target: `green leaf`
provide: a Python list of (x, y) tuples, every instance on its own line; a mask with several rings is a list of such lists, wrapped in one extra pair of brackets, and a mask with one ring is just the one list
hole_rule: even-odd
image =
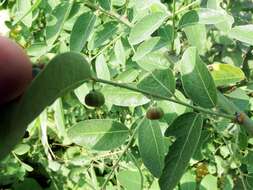
[(224, 52), (222, 57), (222, 61), (223, 63), (227, 63), (235, 66), (238, 68), (240, 68), (243, 64), (244, 59), (242, 55), (242, 51), (238, 49), (236, 49), (233, 51)]
[(64, 23), (68, 17), (69, 14), (72, 6), (72, 3), (70, 2), (62, 2), (54, 9), (50, 15), (47, 20), (46, 35), (46, 37), (47, 45), (51, 46), (56, 40), (61, 32), (63, 28)]
[[(30, 21), (30, 20), (32, 16), (31, 12), (32, 14), (32, 10), (33, 11), (39, 6), (42, 1), (43, 0), (35, 0), (32, 5), (33, 6), (29, 6), (29, 9), (26, 9), (26, 12), (22, 12), (24, 13), (17, 18), (19, 20), (14, 21), (13, 25), (15, 25), (19, 23), (21, 20), (23, 23), (24, 18), (28, 16), (29, 19), (26, 19)], [(23, 3), (23, 1), (21, 2), (20, 0), (20, 3)]]
[(204, 190), (208, 189), (207, 190), (211, 188), (209, 187), (213, 187), (210, 189), (214, 190), (218, 190), (217, 181), (217, 177), (210, 175), (208, 175), (204, 177), (201, 182), (202, 189)]
[(134, 106), (132, 107), (143, 105), (149, 102), (150, 100), (145, 96), (140, 93), (132, 91), (127, 89), (123, 89), (123, 88), (119, 90), (119, 88), (111, 86), (105, 86), (102, 90), (103, 93), (107, 102), (108, 102), (115, 105), (128, 107), (129, 106)]
[[(215, 25), (218, 29), (226, 33), (230, 31), (232, 27), (232, 25), (234, 22), (234, 18), (232, 16), (228, 15), (227, 17), (228, 17), (226, 21), (219, 23)], [(225, 10), (223, 10), (220, 6), (221, 4), (221, 0), (209, 0), (207, 3), (207, 8), (209, 8), (219, 10), (225, 12)]]
[(196, 178), (193, 172), (189, 171), (187, 171), (182, 177), (180, 181), (180, 184), (181, 190), (191, 190), (196, 189), (197, 184), (196, 179)]
[(147, 71), (151, 71), (151, 72), (157, 69), (160, 70), (164, 69), (168, 69), (169, 68), (171, 64), (167, 57), (166, 57), (165, 53), (157, 51), (157, 52), (150, 53), (138, 60), (137, 63), (141, 68)]
[(199, 23), (202, 24), (216, 24), (221, 23), (230, 19), (230, 15), (228, 15), (225, 11), (221, 10), (218, 10), (206, 8), (200, 8), (199, 10), (198, 8)]
[[(162, 108), (164, 112), (164, 116), (163, 116), (162, 120), (166, 121), (166, 123), (170, 124), (173, 120), (177, 118), (177, 116), (178, 116), (186, 112), (187, 110), (188, 109), (184, 106), (173, 102), (167, 101), (157, 101), (157, 106), (161, 107)], [(176, 97), (181, 101), (186, 103), (190, 103), (188, 101), (180, 91), (176, 90), (175, 93)], [(171, 98), (175, 99), (174, 97)]]
[(61, 98), (58, 98), (54, 103), (54, 114), (55, 124), (57, 131), (57, 133), (58, 137), (63, 138), (63, 142), (64, 144), (68, 142), (66, 131), (65, 121), (64, 112), (63, 103)]
[(176, 84), (175, 79), (171, 70), (169, 69), (165, 70), (156, 70), (154, 71), (146, 77), (141, 80), (138, 84), (137, 87), (141, 89), (146, 91), (164, 96), (169, 97), (173, 96), (175, 89)]
[(221, 0), (207, 0), (207, 8), (216, 9), (220, 8), (220, 3), (223, 1)]
[(13, 151), (14, 151), (15, 154), (20, 155), (26, 154), (30, 149), (30, 146), (27, 144), (18, 144)]
[(193, 101), (195, 103), (203, 107), (207, 108), (211, 108), (215, 106), (217, 101), (217, 97), (215, 84), (210, 73), (209, 72), (206, 66), (200, 58), (195, 47), (189, 47), (184, 53), (182, 57), (180, 68), (181, 72), (181, 78), (183, 86), (184, 89), (187, 94)]
[(49, 46), (44, 42), (39, 43), (41, 42), (37, 43), (34, 43), (29, 47), (26, 49), (28, 55), (31, 56), (39, 57), (47, 53), (48, 49), (49, 51), (52, 46)]
[(245, 79), (245, 76), (242, 70), (238, 67), (234, 66), (230, 64), (214, 63), (215, 64), (208, 65), (211, 74), (216, 85), (216, 86), (220, 86), (233, 84), (240, 81)]
[(162, 38), (166, 41), (167, 41), (167, 43), (171, 42), (174, 36), (173, 37), (174, 30), (172, 25), (164, 25), (160, 27), (157, 32), (158, 32), (159, 36)]
[(68, 135), (71, 140), (75, 143), (82, 146), (88, 147), (92, 149), (99, 150), (110, 150), (120, 146), (121, 145), (125, 142), (128, 137), (129, 133), (128, 128), (123, 124), (113, 120), (107, 119), (96, 119), (92, 120), (88, 120), (82, 121), (76, 124), (68, 130)]
[(127, 69), (128, 70), (122, 72), (117, 76), (115, 80), (120, 82), (129, 83), (133, 82), (138, 76), (139, 75), (139, 71), (133, 68), (131, 68)]
[(123, 186), (125, 190), (141, 190), (141, 177), (139, 172), (138, 171), (124, 170), (125, 171), (120, 171), (117, 176), (117, 178), (122, 186)]
[(111, 0), (98, 0), (99, 5), (104, 9), (109, 11), (110, 9), (111, 11)]
[(29, 172), (32, 172), (33, 170), (33, 168), (29, 165), (23, 162), (21, 164), (24, 169)]
[(117, 60), (121, 65), (125, 65), (126, 58), (124, 46), (123, 45), (121, 39), (117, 40), (115, 44), (114, 49), (115, 56)]
[(91, 73), (89, 65), (82, 55), (78, 53), (69, 52), (69, 53), (60, 54), (54, 58), (50, 61), (45, 69), (34, 79), (29, 87), (24, 94), (20, 101), (17, 103), (10, 104), (5, 110), (0, 110), (0, 148), (1, 150), (0, 155), (0, 159), (4, 158), (9, 152), (13, 149), (14, 145), (18, 143), (24, 134), (27, 127), (45, 108), (53, 103), (56, 99), (64, 94), (68, 91), (78, 86), (86, 80), (91, 77)]
[(163, 137), (159, 124), (159, 122), (154, 120), (150, 120), (146, 118), (145, 117), (140, 125), (140, 127), (138, 133), (138, 141), (140, 154), (144, 164), (155, 177), (159, 177), (162, 173), (162, 172), (164, 165), (165, 149), (164, 144)]
[(81, 104), (86, 105), (84, 99), (85, 101), (85, 97), (90, 91), (90, 90), (85, 82), (84, 84), (83, 84), (74, 90), (74, 92)]
[(109, 80), (110, 80), (110, 72), (108, 66), (107, 66), (105, 58), (103, 54), (100, 54), (97, 58), (95, 64), (97, 77), (102, 79)]
[(16, 17), (19, 21), (20, 18), (22, 18), (22, 23), (24, 23), (27, 27), (31, 27), (33, 18), (31, 17), (33, 16), (30, 11), (32, 7), (31, 2), (30, 0), (17, 0), (16, 5), (17, 6), (16, 9)]
[(198, 24), (217, 24), (225, 22), (231, 22), (231, 16), (227, 14), (224, 10), (220, 10), (207, 8), (199, 8), (201, 9), (191, 10), (189, 11), (183, 15), (179, 22), (179, 27), (182, 28), (189, 25)]
[(253, 45), (253, 24), (248, 24), (250, 25), (245, 25), (237, 26), (233, 27), (231, 31), (230, 31), (228, 35), (229, 35), (229, 37), (233, 38), (242, 42), (247, 43), (251, 45)]
[(31, 178), (25, 178), (22, 182), (16, 183), (13, 185), (13, 189), (18, 190), (23, 190), (32, 189), (41, 190), (43, 189), (40, 185), (35, 179)]
[(246, 111), (250, 110), (250, 101), (249, 103), (250, 98), (249, 97), (245, 91), (239, 88), (237, 88), (237, 89), (228, 94), (227, 95), (227, 96), (235, 105), (237, 107), (241, 110)]
[(181, 17), (181, 18), (179, 22), (179, 27), (181, 28), (191, 25), (197, 24), (199, 22), (199, 18), (198, 14), (196, 10), (191, 10), (187, 12)]
[(129, 42), (134, 45), (139, 43), (149, 38), (152, 33), (160, 27), (166, 18), (167, 15), (165, 13), (159, 12), (155, 12), (157, 13), (152, 13), (148, 15), (143, 18), (138, 22), (135, 25), (131, 30), (129, 37)]
[(201, 135), (202, 125), (203, 121), (202, 116), (196, 113), (190, 112), (182, 115), (177, 118), (166, 131), (165, 134), (167, 136), (176, 136), (176, 141), (170, 146), (169, 151), (165, 159), (165, 166), (159, 181), (160, 188), (163, 190), (173, 190), (180, 180), (186, 169), (190, 160), (194, 153)]
[(114, 21), (110, 21), (98, 27), (93, 35), (93, 36), (89, 42), (88, 45), (89, 50), (92, 50), (100, 47), (106, 44), (116, 33), (118, 29), (118, 23)]
[(162, 49), (160, 48), (164, 47), (169, 44), (169, 41), (166, 40), (160, 37), (153, 37), (145, 41), (138, 47), (136, 52), (132, 58), (133, 61), (137, 61), (143, 58), (148, 54), (157, 50)]
[(227, 113), (234, 114), (237, 112), (239, 113), (242, 111), (237, 107), (236, 107), (232, 101), (231, 101), (221, 93), (220, 92), (216, 93), (218, 94), (218, 108), (219, 108), (223, 111)]
[(191, 46), (195, 46), (200, 52), (202, 54), (206, 53), (205, 52), (207, 40), (206, 32), (206, 28), (205, 25), (199, 24), (194, 24), (196, 25), (188, 26), (184, 27), (183, 29), (187, 37), (188, 41)]
[(96, 19), (96, 15), (95, 15), (91, 12), (86, 12), (79, 16), (74, 25), (71, 33), (70, 40), (70, 50), (80, 52), (83, 48), (92, 31), (93, 30)]

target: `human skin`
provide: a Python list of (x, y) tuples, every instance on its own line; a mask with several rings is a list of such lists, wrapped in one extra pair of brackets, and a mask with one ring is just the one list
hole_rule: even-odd
[(23, 49), (17, 44), (13, 41), (7, 38), (3, 37), (0, 36), (0, 106), (1, 106), (21, 96), (31, 81), (32, 79), (32, 66), (31, 62)]

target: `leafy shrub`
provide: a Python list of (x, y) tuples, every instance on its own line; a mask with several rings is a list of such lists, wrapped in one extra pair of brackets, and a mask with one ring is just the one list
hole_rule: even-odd
[[(15, 40), (24, 47), (36, 67), (45, 66), (37, 75), (18, 103), (11, 103), (0, 111), (0, 188), (25, 189), (118, 189), (160, 189), (164, 190), (183, 189), (252, 189), (252, 155), (252, 138), (253, 132), (252, 111), (252, 62), (253, 28), (252, 21), (253, 3), (249, 1), (226, 1), (219, 0), (195, 1), (184, 0), (174, 1), (107, 0), (65, 1), (61, 0), (20, 0), (16, 1), (1, 1), (0, 17), (9, 13), (9, 18), (5, 23), (9, 30), (9, 37)], [(89, 107), (84, 100), (92, 89), (96, 89), (104, 95), (103, 105)], [(154, 104), (161, 109), (164, 115), (154, 120), (146, 117), (146, 112)]]

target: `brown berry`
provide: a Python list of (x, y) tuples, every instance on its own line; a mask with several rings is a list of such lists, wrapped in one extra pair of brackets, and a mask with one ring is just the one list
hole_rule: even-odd
[(146, 117), (151, 120), (156, 120), (160, 119), (164, 116), (164, 112), (163, 112), (162, 108), (155, 106), (153, 106), (149, 108), (146, 113)]

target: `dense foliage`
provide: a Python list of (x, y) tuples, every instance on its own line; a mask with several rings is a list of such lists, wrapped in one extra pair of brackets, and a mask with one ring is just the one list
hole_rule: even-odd
[(253, 2), (249, 0), (205, 0), (199, 1), (187, 0), (38, 0), (0, 0), (0, 34), (10, 37), (24, 48), (31, 59), (34, 67), (34, 79), (19, 101), (10, 103), (0, 109), (0, 189), (57, 189), (114, 190), (118, 189), (133, 190), (150, 189), (174, 190), (223, 190), (253, 189), (253, 124), (252, 117), (253, 75), (252, 71), (253, 63), (252, 47), (253, 43)]

